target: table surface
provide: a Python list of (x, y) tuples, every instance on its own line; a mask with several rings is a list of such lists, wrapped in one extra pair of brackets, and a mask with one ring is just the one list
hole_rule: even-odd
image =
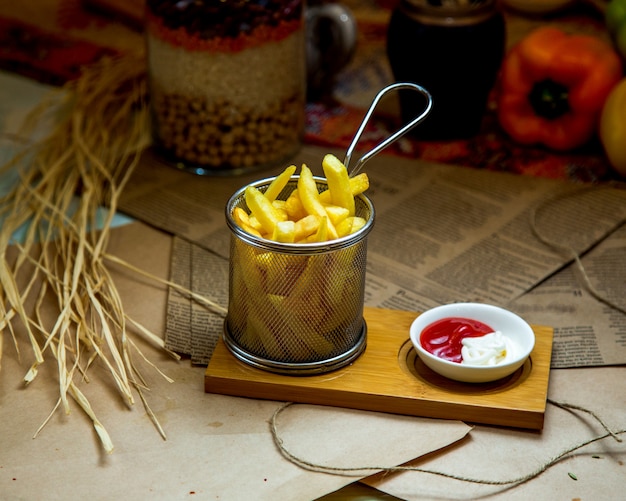
[[(152, 376), (150, 399), (168, 434), (168, 440), (163, 443), (138, 403), (130, 411), (111, 400), (108, 391), (104, 390), (104, 399), (93, 403), (116, 443), (116, 451), (106, 458), (99, 454), (99, 444), (86, 418), (76, 407), (68, 417), (59, 412), (34, 441), (33, 434), (54, 404), (58, 390), (53, 383), (55, 367), (51, 360), (42, 366), (40, 379), (25, 389), (19, 383), (29, 364), (26, 343), (22, 347), (24, 360), (19, 361), (13, 347), (5, 342), (0, 387), (0, 482), (4, 499), (77, 499), (90, 493), (96, 500), (124, 492), (149, 499), (171, 499), (187, 496), (190, 491), (207, 494), (214, 492), (216, 480), (203, 467), (210, 464), (210, 447), (222, 447), (230, 432), (207, 429), (207, 422), (234, 420), (229, 426), (235, 434), (244, 432), (237, 425), (250, 412), (268, 417), (275, 404), (270, 401), (236, 403), (237, 397), (214, 395), (209, 399), (204, 390), (204, 367), (193, 367), (187, 361), (175, 362), (164, 356), (155, 358), (158, 366), (176, 381), (172, 384)], [(547, 405), (544, 428), (541, 432), (494, 426), (474, 425), (466, 440), (421, 459), (417, 465), (426, 469), (485, 479), (510, 479), (533, 471), (541, 464), (580, 443), (605, 434), (605, 430), (588, 414)], [(576, 451), (534, 479), (514, 488), (480, 486), (424, 474), (414, 474), (400, 499), (474, 499), (482, 494), (489, 499), (617, 499), (625, 486), (626, 443), (606, 438)], [(626, 429), (626, 366), (615, 367), (551, 370), (548, 399), (582, 406), (596, 413), (614, 430)], [(152, 274), (165, 278), (169, 267), (171, 236), (137, 222), (113, 229), (109, 252)], [(167, 291), (165, 287), (144, 281), (112, 266), (115, 280), (128, 314), (154, 332), (164, 332)], [(390, 499), (388, 495), (359, 483), (329, 495), (325, 499)], [(267, 418), (247, 420), (251, 437), (267, 431)], [(115, 478), (127, 471), (128, 479), (122, 490)], [(237, 449), (230, 452), (234, 458), (251, 452)], [(233, 410), (230, 418), (220, 411), (220, 407)], [(381, 478), (375, 477), (367, 482), (378, 482)]]
[[(0, 29), (6, 34), (0, 40), (4, 46), (0, 54), (0, 68), (19, 73), (46, 83), (60, 84), (78, 75), (81, 66), (105, 55), (141, 51), (144, 47), (143, 37), (136, 19), (145, 0), (132, 0), (124, 3), (132, 7), (120, 15), (118, 0), (32, 0), (25, 2), (0, 4)], [(497, 122), (493, 95), (487, 107), (480, 132), (474, 137), (452, 141), (419, 141), (406, 137), (385, 151), (396, 155), (421, 158), (425, 160), (521, 174), (588, 182), (607, 181), (618, 178), (617, 173), (608, 165), (599, 142), (594, 141), (579, 150), (557, 154), (540, 147), (521, 147), (504, 134)], [(347, 149), (371, 101), (379, 90), (394, 81), (386, 56), (386, 28), (391, 9), (398, 0), (344, 0), (356, 17), (359, 30), (358, 44), (352, 61), (337, 77), (333, 94), (307, 103), (306, 141), (310, 144)], [(549, 23), (570, 30), (591, 34), (608, 40), (602, 13), (605, 0), (581, 0), (571, 3), (568, 8), (546, 16), (527, 16), (504, 8), (506, 23), (506, 41), (508, 48), (534, 28)], [(383, 100), (359, 146), (366, 151), (399, 126), (396, 100), (392, 96)], [(129, 10), (135, 22), (129, 22)]]

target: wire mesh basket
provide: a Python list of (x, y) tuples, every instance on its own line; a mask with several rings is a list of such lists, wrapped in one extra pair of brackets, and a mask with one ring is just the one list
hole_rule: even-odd
[[(231, 243), (229, 267), (229, 307), (224, 329), (224, 343), (238, 359), (254, 366), (273, 372), (293, 374), (309, 374), (327, 372), (344, 366), (355, 360), (365, 350), (367, 329), (363, 314), (366, 266), (367, 236), (374, 224), (374, 209), (370, 200), (364, 195), (355, 196), (356, 215), (364, 218), (367, 224), (357, 232), (339, 239), (318, 243), (280, 243), (256, 237), (243, 230), (234, 220), (232, 214), (235, 207), (240, 207), (247, 211), (244, 188), (233, 195), (226, 206), (226, 219), (231, 232)], [(294, 175), (278, 198), (285, 200), (296, 187), (298, 177)], [(252, 184), (262, 192), (266, 190), (273, 179), (265, 179)], [(326, 180), (315, 178), (319, 192), (327, 188)]]
[[(367, 328), (363, 315), (366, 265), (367, 237), (374, 224), (374, 206), (363, 193), (355, 197), (356, 215), (367, 221), (360, 230), (347, 236), (321, 243), (279, 243), (254, 236), (241, 228), (233, 218), (233, 210), (238, 206), (248, 212), (244, 187), (233, 195), (226, 206), (226, 220), (231, 231), (229, 305), (224, 327), (224, 341), (229, 350), (240, 360), (256, 367), (279, 373), (306, 374), (327, 372), (348, 365), (366, 349)], [(414, 127), (428, 115), (432, 106), (432, 98), (426, 89), (414, 83), (399, 82), (388, 86), (376, 95), (346, 153), (344, 164), (349, 169), (352, 154), (377, 104), (387, 93), (397, 90), (410, 90), (418, 92), (426, 98), (426, 106), (420, 114), (362, 156), (350, 171), (350, 176), (354, 176), (368, 160)], [(298, 176), (293, 176), (278, 198), (285, 201), (297, 187)], [(272, 178), (251, 184), (263, 193), (272, 182)], [(315, 177), (318, 193), (327, 189), (326, 179)]]

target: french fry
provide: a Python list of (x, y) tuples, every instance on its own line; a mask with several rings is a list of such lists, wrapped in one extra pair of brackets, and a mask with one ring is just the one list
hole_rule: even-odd
[(320, 332), (331, 333), (338, 329), (345, 330), (346, 325), (350, 319), (358, 318), (360, 313), (360, 308), (357, 302), (352, 303), (349, 308), (347, 307), (341, 309), (337, 308), (333, 308), (325, 319), (316, 327)]
[(281, 260), (281, 267), (276, 264), (277, 257), (272, 251), (258, 253), (254, 260), (248, 263), (254, 263), (253, 267), (257, 269), (248, 270), (248, 274), (262, 276), (263, 284), (262, 290), (257, 289), (258, 295), (255, 299), (262, 298), (267, 294), (282, 295), (289, 294), (300, 275), (306, 267), (306, 261), (304, 261), (302, 256), (285, 256), (285, 260)]
[[(259, 227), (255, 227), (251, 222), (249, 215), (240, 207), (236, 207), (233, 211), (233, 218), (238, 225), (247, 232), (256, 236), (261, 237), (261, 232), (259, 231)], [(255, 223), (258, 224), (258, 223), (255, 219)]]
[(349, 212), (348, 216), (354, 216), (355, 212), (355, 206), (354, 197), (351, 191), (349, 176), (345, 165), (333, 155), (328, 154), (323, 157), (322, 167), (327, 180), (328, 188), (331, 196), (331, 200), (334, 205), (346, 208)]
[(304, 208), (300, 199), (297, 188), (290, 195), (285, 202), (285, 209), (290, 219), (297, 221), (309, 215)]
[(250, 328), (248, 330), (249, 334), (255, 334), (257, 339), (263, 347), (267, 357), (282, 360), (285, 356), (285, 350), (279, 343), (273, 331), (259, 314), (260, 313), (255, 307), (250, 314), (248, 321)]
[(247, 232), (257, 237), (263, 238), (263, 234), (257, 230), (257, 229), (252, 226), (247, 225), (243, 225), (242, 228)]
[(286, 243), (293, 243), (295, 240), (295, 222), (290, 220), (280, 221), (275, 225), (274, 230), (272, 236), (272, 240), (279, 242)]
[(256, 188), (252, 186), (248, 186), (245, 191), (245, 197), (246, 203), (250, 209), (252, 214), (257, 218), (263, 229), (267, 233), (272, 234), (277, 223), (286, 219), (286, 214), (276, 209), (268, 199)]
[(260, 233), (264, 231), (263, 227), (262, 226), (256, 217), (252, 215), (249, 215), (249, 225), (253, 228)]
[(264, 194), (267, 199), (271, 202), (273, 202), (284, 188), (297, 169), (295, 165), (292, 165), (288, 167), (272, 181), (266, 190)]
[(320, 224), (320, 217), (316, 215), (308, 215), (300, 219), (295, 222), (294, 232), (295, 232), (294, 238), (296, 242), (300, 241), (313, 234), (317, 232)]
[(328, 217), (335, 227), (339, 224), (349, 216), (349, 209), (340, 206), (334, 205), (325, 205), (324, 207)]
[(321, 334), (309, 328), (310, 319), (299, 316), (296, 312), (306, 311), (310, 311), (308, 307), (302, 308), (294, 305), (290, 298), (273, 296), (269, 298), (282, 321), (289, 329), (292, 336), (291, 342), (297, 345), (304, 350), (299, 353), (300, 357), (307, 353), (313, 353), (320, 357), (328, 356), (335, 348), (334, 344), (329, 341)]
[(267, 253), (256, 255), (253, 260), (245, 258), (243, 252), (238, 259), (242, 262), (250, 262), (255, 264), (247, 268), (248, 271), (242, 274), (242, 278), (248, 291), (250, 296), (255, 297), (262, 297), (265, 293), (266, 289), (265, 270), (268, 266), (264, 266), (263, 261)]
[[(229, 286), (231, 287), (233, 296), (238, 297), (245, 297), (248, 293), (245, 282), (244, 275), (243, 277), (244, 272), (242, 267), (234, 267), (232, 273), (232, 277), (229, 282)], [(236, 244), (233, 248), (233, 260), (239, 260), (240, 249), (241, 245)]]
[(282, 200), (271, 200), (271, 203), (273, 207), (280, 211), (282, 211), (286, 212), (286, 201)]
[(325, 209), (319, 200), (319, 195), (316, 184), (311, 171), (305, 164), (303, 164), (300, 176), (298, 182), (298, 192), (302, 205), (308, 214), (315, 214), (321, 217), (325, 217), (326, 215)]
[(311, 236), (313, 242), (323, 242), (329, 239), (328, 238), (329, 228), (331, 224), (329, 219), (326, 215), (320, 219), (320, 223), (317, 232)]
[(365, 219), (357, 216), (349, 217), (340, 222), (336, 227), (339, 238), (356, 232), (365, 226), (366, 222)]
[(319, 256), (308, 256), (306, 259), (306, 263), (296, 283), (290, 292), (289, 296), (291, 300), (296, 301), (301, 300), (310, 302), (311, 291), (314, 287), (316, 279), (319, 276), (320, 268), (323, 264)]
[(355, 196), (365, 192), (369, 187), (369, 179), (366, 173), (364, 172), (350, 178), (350, 185), (353, 196)]
[(233, 211), (233, 218), (236, 223), (241, 226), (247, 225), (250, 226), (249, 217), (248, 213), (240, 207), (235, 207)]
[[(301, 173), (298, 182), (298, 191), (303, 206), (308, 214), (315, 214), (323, 218), (328, 218), (324, 207), (319, 200), (319, 194), (317, 190), (317, 186), (310, 169), (303, 163), (301, 170)], [(331, 222), (327, 220), (327, 225), (328, 237), (332, 239), (338, 238), (336, 230)]]
[(286, 210), (286, 202), (282, 200), (275, 200), (271, 202), (272, 206), (280, 213), (280, 216), (279, 216), (282, 221), (286, 221), (290, 219)]
[[(350, 184), (350, 189), (353, 196), (358, 195), (366, 191), (369, 187), (369, 179), (366, 173), (363, 172), (353, 177), (349, 178)], [(331, 194), (329, 188), (320, 193), (319, 197), (321, 202), (324, 204), (328, 204), (332, 203)]]

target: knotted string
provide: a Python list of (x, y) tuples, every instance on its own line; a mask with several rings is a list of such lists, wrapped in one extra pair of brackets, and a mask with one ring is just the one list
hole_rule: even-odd
[[(500, 480), (474, 478), (425, 468), (405, 466), (370, 465), (350, 467), (340, 467), (317, 464), (297, 456), (287, 449), (280, 435), (278, 427), (278, 417), (294, 403), (285, 403), (275, 411), (270, 421), (270, 429), (275, 445), (286, 459), (298, 466), (306, 470), (344, 476), (362, 476), (363, 472), (369, 471), (384, 472), (395, 472), (410, 471), (424, 473), (476, 484), (491, 485), (518, 485), (526, 482), (538, 476), (570, 454), (591, 444), (611, 437), (618, 442), (623, 441), (620, 435), (626, 433), (626, 429), (613, 430), (594, 412), (579, 405), (555, 401), (548, 398), (547, 402), (561, 409), (579, 411), (589, 414), (602, 426), (606, 433), (580, 442), (569, 447), (546, 461), (536, 469), (524, 475), (515, 478)], [(544, 209), (551, 203), (582, 192), (603, 188), (596, 186), (589, 186), (572, 193), (563, 193), (544, 201), (532, 209), (530, 213), (530, 226), (535, 236), (543, 243), (575, 261), (585, 287), (592, 296), (620, 312), (626, 313), (626, 309), (603, 297), (591, 283), (583, 265), (579, 254), (571, 248), (554, 241), (546, 236), (541, 234), (537, 227), (537, 213)]]
[(278, 428), (278, 418), (285, 410), (295, 404), (291, 402), (285, 403), (276, 409), (270, 421), (270, 428), (274, 443), (284, 457), (294, 464), (306, 470), (343, 476), (362, 476), (363, 472), (369, 471), (384, 472), (399, 472), (408, 471), (424, 473), (476, 484), (491, 485), (518, 485), (526, 482), (538, 476), (570, 454), (590, 444), (612, 437), (619, 442), (623, 442), (619, 435), (626, 433), (626, 429), (612, 430), (592, 411), (573, 404), (558, 402), (549, 399), (548, 403), (563, 409), (579, 410), (589, 414), (596, 419), (607, 432), (569, 447), (546, 461), (535, 470), (516, 478), (500, 480), (474, 478), (440, 471), (417, 467), (405, 466), (368, 465), (353, 467), (340, 467), (317, 464), (297, 456), (289, 451), (284, 444)]
[[(615, 303), (602, 295), (591, 283), (585, 269), (580, 256), (575, 250), (570, 247), (561, 244), (540, 233), (537, 227), (537, 213), (544, 209), (550, 204), (559, 200), (576, 195), (580, 193), (601, 189), (604, 187), (593, 185), (591, 186), (586, 186), (572, 193), (561, 193), (544, 201), (532, 209), (530, 213), (530, 224), (532, 232), (541, 242), (574, 261), (578, 269), (584, 287), (593, 297), (620, 312), (626, 314), (626, 308)], [(619, 224), (626, 222), (625, 217)]]

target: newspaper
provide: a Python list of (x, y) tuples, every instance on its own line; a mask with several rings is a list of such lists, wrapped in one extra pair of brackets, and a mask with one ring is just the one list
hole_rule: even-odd
[[(601, 242), (581, 259), (582, 268), (574, 263), (551, 277), (509, 305), (511, 309), (531, 322), (555, 326), (555, 337), (553, 342), (552, 367), (577, 367), (626, 364), (626, 225), (622, 225), (612, 235)], [(589, 280), (592, 289), (599, 297), (594, 296), (585, 285), (585, 280)]]
[[(526, 176), (521, 176), (379, 155), (365, 165), (371, 184), (367, 194), (376, 206), (375, 227), (368, 237), (368, 262), (365, 305), (420, 312), (439, 304), (462, 301), (477, 301), (500, 305), (522, 314), (530, 323), (553, 326), (555, 330), (553, 368), (626, 364), (626, 316), (619, 308), (625, 309), (626, 253), (623, 225), (626, 218), (626, 189), (622, 186), (591, 186)], [(172, 260), (171, 279), (227, 307), (229, 232), (224, 221), (224, 207), (230, 195), (250, 181), (277, 174), (283, 168), (239, 177), (199, 177), (179, 172), (148, 156), (127, 188), (120, 205), (122, 211), (171, 233), (191, 247), (177, 242)], [(211, 339), (202, 342), (205, 350), (191, 357), (198, 363), (206, 363), (222, 329), (223, 319), (175, 292), (170, 293), (167, 340), (171, 348), (188, 354), (190, 340)], [(602, 302), (585, 290), (570, 264), (577, 255), (584, 255), (585, 277), (592, 280), (602, 297), (616, 303), (618, 308)], [(328, 150), (306, 146), (293, 163), (306, 163), (316, 174), (321, 175), (321, 160)]]
[[(177, 290), (170, 288), (168, 296), (165, 342), (168, 348), (190, 356), (191, 363), (197, 365), (208, 365), (212, 353), (222, 332), (224, 318), (218, 313), (214, 312)], [(174, 237), (170, 274), (170, 280), (185, 288), (210, 299), (226, 309), (228, 302), (228, 263), (227, 259), (179, 237)]]

